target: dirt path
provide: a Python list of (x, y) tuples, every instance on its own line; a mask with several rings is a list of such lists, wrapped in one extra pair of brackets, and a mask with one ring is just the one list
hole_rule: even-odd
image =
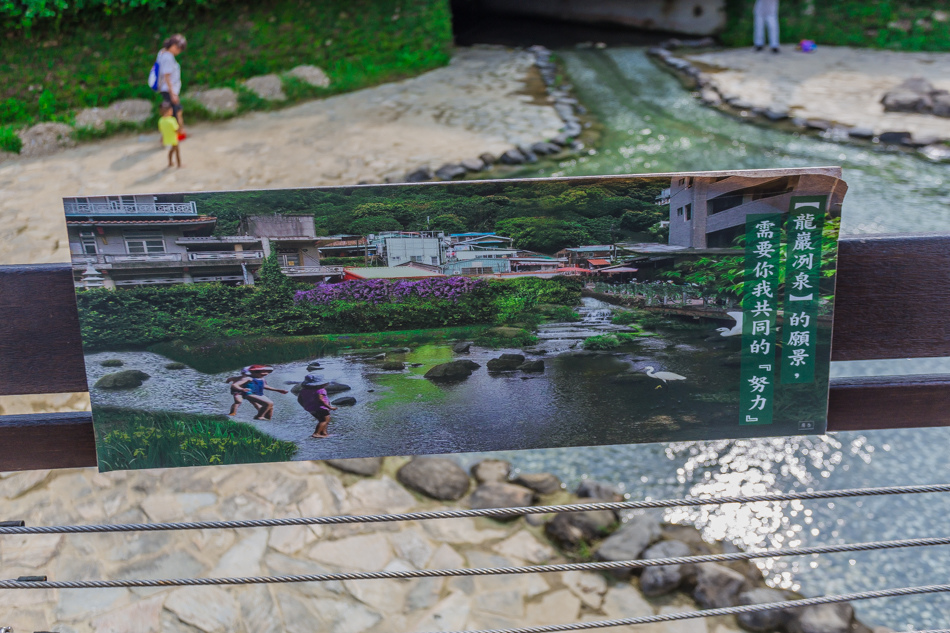
[(437, 167), (488, 152), (498, 154), (515, 144), (530, 143), (555, 135), (562, 123), (551, 105), (539, 105), (525, 92), (533, 57), (527, 53), (488, 47), (460, 49), (450, 65), (414, 78), (271, 112), (253, 114), (223, 122), (189, 125), (190, 138), (182, 144), (183, 170), (165, 169), (166, 159), (155, 134), (125, 136), (83, 145), (44, 158), (10, 160), (0, 164), (0, 242), (0, 264), (56, 262), (69, 260), (61, 200), (64, 196), (151, 192), (250, 189), (342, 185), (398, 179), (422, 165)]

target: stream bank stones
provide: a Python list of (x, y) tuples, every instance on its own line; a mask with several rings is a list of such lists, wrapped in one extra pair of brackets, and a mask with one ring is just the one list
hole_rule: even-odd
[(142, 124), (152, 116), (153, 106), (151, 101), (144, 99), (126, 99), (115, 102), (104, 108), (86, 108), (77, 113), (75, 119), (75, 127), (80, 128), (87, 127), (97, 129), (103, 129), (107, 123), (119, 123), (126, 122), (136, 124)]
[(19, 156), (26, 157), (34, 157), (47, 155), (66, 147), (75, 146), (75, 141), (72, 136), (72, 129), (68, 124), (48, 122), (38, 124), (17, 132), (22, 144)]
[(327, 88), (330, 86), (330, 79), (322, 69), (316, 66), (310, 65), (300, 65), (290, 70), (286, 75), (300, 80), (314, 87)]
[(950, 92), (936, 89), (930, 82), (921, 77), (914, 77), (906, 80), (893, 89), (885, 93), (881, 101), (885, 111), (892, 112), (901, 112), (922, 113), (945, 117), (950, 117)]
[(115, 390), (136, 388), (142, 385), (144, 381), (150, 378), (150, 374), (137, 370), (125, 370), (102, 376), (94, 385), (95, 388)]
[(275, 74), (266, 74), (248, 79), (244, 85), (246, 88), (262, 99), (273, 101), (281, 101), (286, 99), (286, 95), (283, 90), (282, 82), (279, 76)]
[(473, 371), (481, 367), (479, 364), (469, 360), (457, 360), (446, 363), (439, 364), (434, 366), (427, 371), (424, 377), (430, 380), (443, 382), (462, 380), (469, 377)]
[(230, 114), (236, 111), (238, 106), (237, 92), (229, 88), (218, 88), (216, 89), (202, 90), (187, 94), (186, 96), (195, 101), (211, 114), (216, 115), (221, 115)]
[(432, 498), (440, 500), (458, 500), (468, 492), (470, 485), (470, 479), (463, 469), (450, 459), (431, 457), (416, 457), (398, 470), (397, 478), (403, 485)]

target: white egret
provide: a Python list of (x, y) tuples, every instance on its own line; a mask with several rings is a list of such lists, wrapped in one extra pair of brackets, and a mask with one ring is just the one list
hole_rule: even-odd
[(675, 373), (663, 371), (656, 372), (654, 367), (648, 366), (643, 369), (649, 377), (661, 380), (665, 383), (670, 380), (685, 380), (686, 377)]
[(743, 313), (738, 311), (734, 311), (726, 313), (736, 321), (736, 325), (731, 328), (721, 327), (716, 330), (723, 337), (742, 335), (743, 323)]

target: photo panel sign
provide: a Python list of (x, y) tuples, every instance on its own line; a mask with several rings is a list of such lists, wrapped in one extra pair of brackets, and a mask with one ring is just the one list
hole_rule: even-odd
[(838, 229), (846, 186), (837, 167), (821, 168), (379, 185), (281, 190), (74, 197), (64, 201), (100, 467), (109, 470), (378, 456), (434, 454), (820, 433), (825, 432)]

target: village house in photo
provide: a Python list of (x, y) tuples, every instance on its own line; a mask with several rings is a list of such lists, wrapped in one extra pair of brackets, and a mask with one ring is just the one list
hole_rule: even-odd
[(825, 427), (837, 233), (845, 187), (836, 168), (813, 169), (280, 190), (68, 198), (64, 202), (100, 458), (103, 470), (264, 461), (461, 452), (822, 432)]

